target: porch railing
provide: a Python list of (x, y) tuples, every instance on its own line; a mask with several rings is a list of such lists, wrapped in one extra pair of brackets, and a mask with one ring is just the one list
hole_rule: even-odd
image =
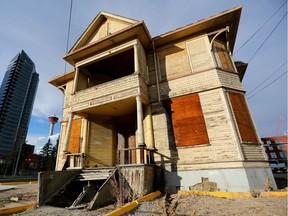
[(151, 149), (143, 147), (137, 147), (133, 148), (117, 149), (117, 163), (118, 165), (133, 164), (154, 164), (154, 155), (155, 149)]
[(66, 154), (67, 158), (68, 166), (70, 169), (77, 168), (83, 168), (84, 166), (84, 157), (85, 157), (84, 153), (68, 153), (70, 154)]

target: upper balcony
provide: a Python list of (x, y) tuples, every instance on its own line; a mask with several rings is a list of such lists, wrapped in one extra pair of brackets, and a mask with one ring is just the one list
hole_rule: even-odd
[(145, 51), (138, 39), (135, 39), (130, 41), (89, 57), (76, 63), (75, 74), (73, 78), (73, 88), (71, 93), (70, 91), (71, 97), (66, 98), (65, 106), (70, 107), (72, 112), (77, 112), (109, 103), (122, 100), (133, 97), (137, 95), (141, 95), (143, 99), (148, 99), (148, 89), (147, 85), (148, 81), (148, 76), (146, 66), (146, 56)]
[[(135, 97), (140, 94), (144, 100), (148, 100), (148, 89), (147, 84), (143, 78), (138, 74), (134, 73), (129, 75), (113, 80), (103, 83), (94, 86), (89, 88), (78, 91), (74, 94), (70, 101), (68, 102), (72, 112), (79, 112), (86, 111), (90, 109), (98, 106), (102, 106), (111, 103), (118, 103), (119, 101), (126, 102), (122, 104), (128, 109), (129, 105), (132, 100), (134, 104), (136, 99), (130, 100), (130, 99)], [(105, 106), (106, 112), (108, 112), (108, 108), (109, 107)], [(116, 114), (115, 110), (113, 113)]]

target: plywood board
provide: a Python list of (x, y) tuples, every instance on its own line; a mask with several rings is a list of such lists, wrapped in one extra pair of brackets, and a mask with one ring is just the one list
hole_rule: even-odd
[(172, 100), (171, 108), (174, 133), (176, 142), (176, 146), (188, 146), (202, 144), (209, 144), (208, 136), (204, 119), (202, 111), (198, 94), (190, 94), (190, 95), (174, 98)]

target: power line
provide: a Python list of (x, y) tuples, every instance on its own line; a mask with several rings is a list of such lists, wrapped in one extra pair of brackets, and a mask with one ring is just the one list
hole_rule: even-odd
[(259, 87), (263, 84), (277, 72), (286, 64), (287, 64), (287, 61), (283, 64), (275, 71), (269, 76), (258, 85), (252, 90), (248, 93), (246, 94), (247, 96), (253, 92)]
[(286, 74), (287, 74), (288, 71), (285, 72), (271, 82), (258, 91), (254, 94), (252, 96), (248, 97), (248, 100), (253, 97), (260, 92), (275, 82), (279, 79)]
[(253, 55), (248, 62), (249, 64), (250, 62), (255, 56), (258, 52), (263, 46), (270, 37), (274, 32), (276, 29), (280, 24), (285, 17), (286, 17), (287, 13), (287, 11), (278, 23), (274, 28), (263, 42), (261, 45), (256, 51)]
[[(73, 0), (71, 0), (70, 3), (70, 10), (69, 15), (68, 30), (67, 35), (66, 50), (66, 54), (68, 51), (69, 42), (70, 36), (70, 30), (71, 22), (72, 12)], [(64, 73), (66, 73), (66, 69), (67, 63), (65, 60), (65, 66)]]
[(237, 52), (238, 54), (238, 51), (248, 43), (261, 29), (275, 16), (278, 12), (287, 2), (285, 1), (275, 13), (263, 24), (262, 25), (262, 26), (255, 31), (253, 35), (248, 38), (241, 47), (237, 49), (237, 50), (234, 54), (235, 56)]

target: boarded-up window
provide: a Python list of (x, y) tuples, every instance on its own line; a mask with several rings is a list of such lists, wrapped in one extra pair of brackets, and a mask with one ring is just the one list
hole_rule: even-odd
[(225, 70), (232, 71), (234, 71), (230, 56), (226, 47), (224, 43), (216, 40), (215, 39), (213, 43), (214, 47), (214, 51), (217, 56), (215, 56), (219, 67)]
[(187, 42), (187, 49), (190, 61), (190, 62), (193, 72), (196, 72), (206, 70), (211, 68), (214, 67), (214, 64), (212, 59), (211, 52), (209, 49), (209, 42), (207, 37), (203, 37), (194, 40), (190, 42)]
[(209, 141), (205, 123), (198, 94), (193, 94), (189, 95), (175, 98), (172, 99), (171, 110), (173, 129), (176, 142), (176, 146), (189, 146), (201, 144), (208, 144)]
[(80, 119), (75, 119), (77, 120), (73, 120), (72, 125), (70, 138), (69, 143), (68, 151), (71, 153), (79, 153), (80, 149), (80, 144), (81, 128), (81, 124), (82, 120)]
[(256, 135), (252, 120), (245, 100), (244, 95), (238, 93), (228, 92), (229, 97), (237, 124), (240, 135), (243, 142), (257, 142), (257, 135)]

